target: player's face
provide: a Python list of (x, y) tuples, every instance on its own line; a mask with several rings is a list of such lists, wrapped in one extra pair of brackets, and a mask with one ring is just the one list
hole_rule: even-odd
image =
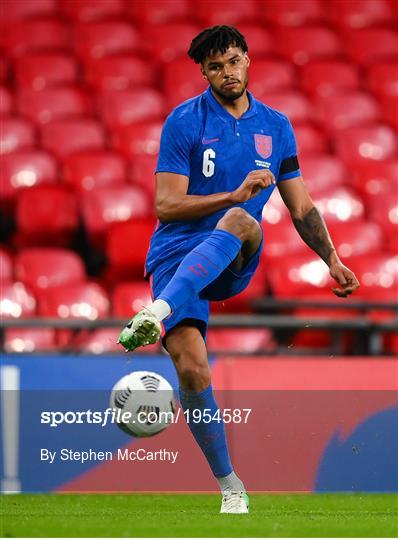
[(250, 60), (247, 55), (239, 47), (229, 47), (224, 54), (219, 53), (206, 58), (202, 65), (202, 73), (204, 77), (209, 83), (213, 91), (222, 98), (227, 101), (233, 101), (242, 96), (248, 84), (248, 68), (250, 64)]

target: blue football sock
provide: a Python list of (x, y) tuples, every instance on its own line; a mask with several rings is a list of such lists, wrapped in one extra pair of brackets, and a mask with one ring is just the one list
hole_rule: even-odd
[(191, 296), (198, 293), (217, 278), (229, 265), (237, 256), (242, 246), (242, 241), (235, 235), (227, 231), (219, 229), (215, 229), (209, 237), (185, 256), (173, 277), (158, 297), (168, 303), (174, 313), (179, 306), (184, 304)]
[(194, 413), (194, 410), (205, 411), (213, 418), (219, 409), (214, 397), (212, 386), (211, 385), (203, 391), (199, 393), (191, 391), (185, 391), (180, 388), (179, 392), (181, 405), (184, 411), (188, 411), (185, 415), (188, 425), (193, 435), (203, 452), (215, 477), (225, 477), (233, 471), (229, 455), (226, 438), (224, 423), (221, 417), (221, 421), (217, 421), (217, 418), (207, 423), (208, 418), (205, 417), (206, 422), (201, 421), (196, 422), (194, 417), (200, 413)]

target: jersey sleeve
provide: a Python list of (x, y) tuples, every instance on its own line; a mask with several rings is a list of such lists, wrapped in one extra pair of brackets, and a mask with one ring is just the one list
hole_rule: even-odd
[(187, 122), (180, 118), (173, 112), (166, 120), (162, 130), (158, 160), (156, 169), (156, 173), (161, 172), (167, 172), (190, 176), (190, 157), (193, 146), (193, 141), (191, 136), (192, 132), (192, 126), (189, 126)]
[(285, 117), (285, 124), (282, 138), (284, 141), (284, 152), (282, 156), (280, 168), (279, 170), (278, 181), (286, 180), (301, 176), (301, 172), (299, 166), (297, 154), (297, 146), (293, 128), (289, 120)]

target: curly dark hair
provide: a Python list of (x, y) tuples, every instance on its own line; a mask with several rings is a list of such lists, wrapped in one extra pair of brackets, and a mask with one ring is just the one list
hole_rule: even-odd
[(248, 47), (245, 38), (237, 29), (231, 26), (221, 25), (217, 25), (206, 29), (199, 33), (192, 41), (187, 55), (198, 64), (202, 63), (204, 59), (213, 54), (218, 53), (224, 54), (229, 47), (233, 46), (241, 48), (243, 52), (248, 52)]

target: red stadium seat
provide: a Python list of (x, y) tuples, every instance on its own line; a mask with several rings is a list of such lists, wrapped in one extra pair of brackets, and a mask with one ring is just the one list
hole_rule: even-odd
[(317, 154), (319, 155), (306, 156), (300, 157), (300, 168), (306, 185), (309, 192), (313, 195), (343, 184), (349, 178), (351, 179), (342, 162), (337, 158), (328, 154)]
[(321, 153), (326, 153), (328, 150), (328, 145), (324, 133), (310, 124), (306, 124), (295, 126), (294, 130), (298, 149), (298, 156), (308, 156), (317, 155)]
[(396, 135), (392, 129), (383, 125), (376, 125), (372, 126), (355, 127), (342, 131), (335, 136), (334, 143), (337, 153), (342, 160), (348, 165), (359, 163), (365, 161), (383, 161), (390, 158), (395, 155), (397, 146), (397, 139)]
[(78, 66), (77, 62), (73, 56), (66, 54), (61, 54), (44, 53), (40, 54), (34, 54), (22, 56), (15, 61), (15, 73), (16, 81), (19, 87), (27, 87), (39, 92), (45, 88), (62, 84), (76, 84), (78, 77)]
[(135, 313), (141, 310), (143, 306), (148, 305), (152, 300), (149, 284), (145, 280), (140, 281), (119, 283), (115, 288), (112, 295), (112, 312), (113, 316), (130, 318)]
[(241, 22), (243, 23), (239, 23), (239, 30), (244, 36), (249, 47), (249, 56), (256, 61), (251, 65), (250, 72), (252, 75), (252, 70), (259, 58), (269, 55), (273, 50), (273, 41), (270, 32), (260, 25), (256, 24)]
[[(290, 216), (288, 211), (280, 195), (279, 191), (276, 188), (271, 197), (265, 206), (263, 210), (262, 219), (266, 222), (264, 223), (276, 224), (281, 221), (285, 221), (290, 220)], [(268, 226), (264, 224), (265, 227)]]
[(66, 249), (52, 248), (29, 248), (19, 251), (15, 259), (15, 272), (17, 279), (25, 284), (33, 293), (38, 294), (44, 290), (56, 287), (61, 287), (66, 284), (83, 283), (86, 279), (85, 270), (81, 259), (75, 252)]
[(398, 132), (398, 101), (396, 97), (390, 96), (381, 96), (380, 99), (383, 120), (395, 130), (395, 132)]
[(105, 135), (103, 126), (97, 120), (81, 118), (83, 119), (69, 119), (56, 121), (46, 124), (41, 127), (41, 143), (44, 148), (54, 153), (57, 158), (62, 159), (76, 152), (92, 150), (102, 150), (105, 145)]
[(367, 73), (367, 84), (370, 90), (378, 96), (383, 97), (385, 96), (398, 99), (398, 71), (396, 62), (390, 61), (392, 62), (376, 63), (370, 66), (369, 67)]
[(341, 48), (339, 39), (336, 33), (324, 26), (311, 26), (306, 27), (282, 29), (277, 30), (275, 37), (276, 39), (276, 46), (279, 54), (291, 61), (295, 64), (301, 66), (313, 60), (325, 58), (333, 58), (339, 54)]
[(8, 115), (12, 113), (13, 106), (12, 101), (12, 97), (11, 93), (6, 87), (2, 86), (0, 86), (0, 117), (4, 115)]
[(277, 91), (273, 93), (267, 92), (255, 95), (257, 98), (263, 101), (269, 106), (287, 115), (289, 119), (293, 124), (304, 123), (311, 120), (311, 106), (309, 101), (304, 94), (294, 91)]
[(110, 54), (132, 53), (136, 52), (140, 42), (138, 33), (132, 25), (123, 21), (104, 20), (103, 21), (77, 24), (75, 34), (75, 46), (79, 56), (86, 60), (91, 59), (98, 59)]
[(7, 59), (3, 56), (0, 56), (0, 83), (3, 83), (7, 82), (9, 73), (9, 63)]
[(113, 127), (128, 125), (132, 123), (157, 120), (163, 116), (164, 109), (163, 98), (160, 92), (151, 88), (139, 88), (141, 89), (118, 91), (107, 91), (98, 96), (98, 105), (100, 114), (107, 125)]
[(138, 185), (147, 192), (150, 201), (155, 200), (155, 192), (156, 184), (155, 173), (157, 162), (157, 156), (145, 155), (137, 155), (132, 158), (131, 163), (131, 181), (134, 185)]
[(34, 146), (35, 140), (35, 134), (33, 125), (28, 120), (9, 116), (1, 118), (0, 143), (0, 154), (7, 154), (18, 151), (22, 149)]
[(77, 230), (79, 223), (78, 207), (76, 198), (73, 194), (63, 187), (59, 186), (47, 186), (41, 185), (24, 190), (18, 195), (16, 211), (16, 217), (18, 233), (18, 243), (25, 245), (31, 245), (35, 241), (37, 244), (64, 245), (69, 242), (72, 233)]
[(190, 0), (170, 0), (166, 2), (163, 0), (128, 0), (127, 4), (127, 8), (134, 21), (138, 21), (142, 25), (156, 25), (163, 24), (179, 20), (190, 19), (192, 15), (192, 6)]
[(13, 199), (16, 195), (18, 189), (29, 187), (44, 183), (53, 183), (58, 181), (57, 174), (57, 164), (55, 160), (51, 155), (39, 150), (27, 150), (0, 156), (0, 199), (7, 200)]
[(109, 188), (98, 188), (94, 191), (82, 193), (81, 206), (85, 226), (88, 233), (94, 242), (101, 243), (105, 233), (111, 224), (121, 222), (127, 221), (133, 218), (147, 217), (151, 212), (151, 208), (146, 193), (138, 188), (131, 186), (121, 186)]
[(383, 231), (377, 223), (365, 222), (358, 222), (350, 223), (348, 232), (346, 223), (336, 223), (330, 222), (328, 229), (339, 256), (343, 258), (360, 255), (367, 255), (371, 256), (375, 253), (380, 252), (381, 247), (384, 243)]
[(126, 162), (119, 154), (108, 151), (94, 151), (75, 154), (66, 159), (64, 165), (63, 174), (66, 181), (69, 184), (78, 192), (92, 191), (98, 188), (124, 185), (126, 183), (127, 171), (127, 166)]
[(364, 199), (365, 203), (371, 205), (373, 197), (385, 194), (394, 197), (398, 191), (398, 161), (396, 158), (384, 161), (366, 162), (355, 166), (351, 171), (351, 179), (353, 187), (359, 192)]
[(280, 257), (287, 253), (294, 258), (297, 254), (308, 253), (310, 248), (303, 242), (290, 219), (280, 221), (274, 224), (268, 223), (264, 223), (264, 236), (266, 238), (262, 255), (263, 257), (270, 258)]
[(314, 202), (328, 224), (329, 223), (338, 222), (349, 223), (363, 220), (364, 214), (364, 206), (361, 198), (348, 188), (342, 187), (337, 187), (314, 197)]
[(116, 223), (111, 226), (108, 232), (106, 240), (106, 253), (110, 269), (110, 274), (107, 278), (118, 277), (121, 279), (133, 276), (140, 279), (144, 274), (144, 266), (146, 257), (149, 247), (150, 240), (155, 228), (155, 223), (153, 219), (136, 219), (121, 223)]
[(316, 117), (326, 130), (335, 131), (362, 125), (370, 124), (379, 120), (380, 116), (380, 108), (376, 100), (369, 94), (358, 91), (353, 91), (342, 94), (318, 98), (315, 104), (315, 113)]
[[(371, 220), (379, 224), (383, 228), (387, 242), (386, 241), (385, 249), (397, 254), (398, 250), (398, 208), (397, 189), (392, 193), (383, 193), (378, 195), (374, 195), (371, 199), (372, 205), (369, 204), (369, 216)], [(397, 181), (395, 181), (395, 185), (397, 186)]]
[(99, 3), (98, 0), (73, 0), (72, 2), (69, 0), (60, 0), (60, 7), (62, 12), (69, 17), (74, 20), (85, 22), (92, 21), (103, 18), (123, 16), (124, 14), (124, 4), (123, 0), (101, 0)]
[(61, 319), (72, 319), (76, 318), (94, 320), (104, 318), (108, 316), (110, 303), (107, 295), (104, 289), (95, 283), (88, 282), (77, 284), (68, 284), (58, 288), (49, 289), (40, 294), (38, 310), (39, 315), (50, 317), (57, 317)]
[(57, 4), (56, 0), (25, 0), (21, 1), (9, 0), (2, 0), (2, 8), (0, 12), (0, 21), (6, 22), (36, 17), (55, 15), (57, 10)]
[(66, 87), (61, 88), (51, 88), (37, 91), (26, 88), (19, 91), (16, 98), (16, 104), (18, 112), (37, 123), (42, 124), (72, 116), (78, 116), (90, 113), (88, 96), (79, 89)]
[(85, 71), (87, 83), (97, 89), (108, 91), (133, 89), (139, 86), (151, 86), (155, 84), (155, 66), (151, 63), (138, 56), (126, 55), (111, 55), (87, 63)]
[(369, 64), (389, 60), (393, 58), (397, 59), (398, 53), (398, 33), (386, 28), (367, 28), (359, 30), (350, 30), (345, 33), (343, 41), (345, 50), (349, 57), (355, 62), (362, 64)]
[(208, 0), (196, 0), (194, 6), (195, 16), (199, 18), (205, 27), (221, 24), (230, 25), (239, 25), (241, 21), (250, 21), (257, 22), (261, 11), (262, 11), (255, 0), (218, 0), (209, 6)]
[(306, 296), (319, 296), (319, 294), (330, 293), (330, 287), (334, 287), (335, 283), (330, 276), (328, 266), (314, 253), (308, 253), (310, 254), (296, 255), (292, 258), (285, 255), (272, 259), (266, 257), (267, 274), (267, 278), (270, 284), (271, 290), (276, 297), (285, 298), (302, 298)]
[(139, 123), (128, 126), (119, 127), (112, 132), (112, 139), (113, 147), (124, 154), (129, 159), (134, 156), (139, 155), (147, 155), (154, 156), (158, 154), (162, 127), (162, 122), (149, 122), (147, 123)]
[(0, 318), (5, 319), (26, 317), (33, 316), (36, 310), (36, 300), (26, 288), (23, 284), (19, 282), (13, 283), (3, 283), (2, 286), (0, 302)]
[(4, 350), (9, 353), (19, 353), (42, 352), (54, 351), (57, 349), (56, 332), (54, 328), (7, 328), (4, 333)]
[(170, 62), (181, 56), (185, 55), (194, 36), (200, 32), (200, 27), (190, 23), (176, 23), (172, 22), (163, 25), (155, 26), (149, 26), (142, 30), (142, 38), (149, 52), (152, 56), (152, 61)]
[(11, 255), (4, 249), (0, 247), (0, 281), (1, 287), (5, 283), (11, 282), (13, 278), (13, 263)]
[(198, 65), (188, 58), (179, 58), (173, 62), (169, 63), (164, 66), (164, 88), (167, 99), (167, 105), (168, 109), (172, 109), (181, 103), (201, 93), (207, 88), (208, 84), (203, 78)]
[(346, 261), (347, 264), (357, 277), (361, 285), (360, 293), (363, 298), (374, 301), (387, 301), (396, 302), (398, 295), (398, 255), (394, 255), (383, 253), (371, 255), (371, 257), (364, 255), (353, 257)]
[(317, 60), (304, 65), (301, 70), (301, 85), (304, 91), (309, 94), (326, 98), (337, 93), (342, 93), (351, 90), (357, 90), (360, 86), (360, 80), (359, 73), (355, 65), (341, 60), (332, 59), (330, 60)]
[(351, 29), (355, 29), (379, 25), (389, 25), (394, 15), (393, 5), (387, 0), (373, 0), (369, 1), (357, 0), (346, 0), (342, 3), (341, 0), (332, 0), (328, 5), (330, 15), (330, 19), (333, 24)]
[(216, 351), (224, 351), (232, 353), (253, 353), (259, 351), (266, 351), (270, 352), (276, 350), (276, 343), (273, 337), (272, 332), (268, 329), (214, 329), (210, 328), (207, 333), (206, 345), (210, 354)]
[(304, 1), (290, 0), (285, 0), (281, 2), (278, 0), (268, 0), (266, 6), (260, 5), (260, 13), (265, 22), (270, 22), (277, 25), (289, 27), (298, 27), (321, 21), (325, 18), (325, 10), (321, 0), (308, 0)]
[(101, 328), (93, 331), (81, 331), (78, 335), (74, 337), (71, 345), (74, 350), (77, 350), (81, 353), (97, 354), (110, 353), (119, 353), (122, 351), (121, 347), (117, 342), (118, 336), (120, 333), (120, 328)]
[(249, 73), (250, 73), (249, 89), (253, 93), (255, 97), (260, 96), (267, 96), (267, 93), (271, 93), (280, 90), (287, 90), (294, 86), (296, 80), (294, 67), (289, 63), (281, 60), (273, 59), (258, 59), (251, 64)]
[(15, 22), (5, 25), (4, 30), (4, 47), (10, 56), (17, 57), (29, 53), (49, 51), (54, 52), (57, 50), (69, 49), (71, 41), (70, 36), (70, 27), (65, 23), (58, 19), (34, 19)]

